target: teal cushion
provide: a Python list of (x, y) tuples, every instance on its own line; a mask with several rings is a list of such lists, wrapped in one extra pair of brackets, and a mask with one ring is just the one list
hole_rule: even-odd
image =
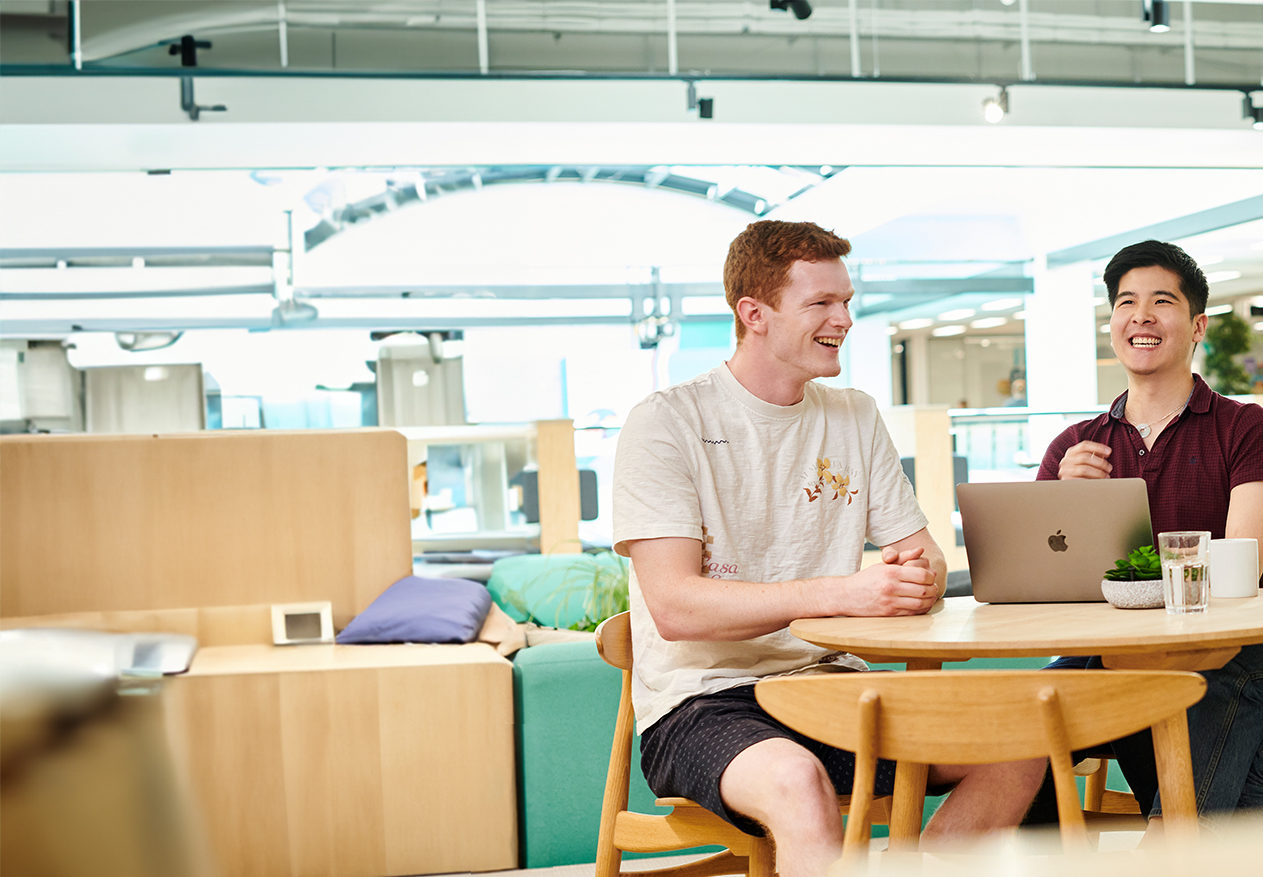
[[(601, 810), (621, 686), (621, 672), (600, 659), (593, 641), (541, 644), (517, 652), (514, 661), (514, 691), (517, 716), (519, 824), (524, 869), (595, 862)], [(644, 813), (667, 814), (668, 808), (658, 808), (640, 769), (639, 737), (633, 739), (628, 809)], [(628, 853), (625, 858), (658, 855)]]
[(626, 576), (627, 561), (611, 553), (597, 554), (518, 555), (499, 559), (494, 563), (487, 587), (494, 601), (516, 621), (533, 621), (541, 626), (567, 628), (581, 621), (590, 610), (589, 601), (594, 579), (605, 581)]

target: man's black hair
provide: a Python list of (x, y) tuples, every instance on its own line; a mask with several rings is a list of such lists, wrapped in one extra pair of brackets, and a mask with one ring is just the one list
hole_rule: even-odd
[(1205, 311), (1209, 293), (1208, 283), (1205, 275), (1193, 258), (1177, 245), (1155, 240), (1149, 240), (1123, 248), (1112, 258), (1105, 270), (1103, 279), (1107, 287), (1110, 306), (1114, 306), (1120, 281), (1130, 270), (1156, 266), (1171, 271), (1179, 278), (1180, 291), (1188, 300), (1192, 318)]

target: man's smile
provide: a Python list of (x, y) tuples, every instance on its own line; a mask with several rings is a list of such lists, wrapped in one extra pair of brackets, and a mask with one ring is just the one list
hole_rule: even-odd
[(831, 347), (838, 348), (843, 342), (843, 337), (834, 337), (820, 336), (813, 339), (818, 343)]
[(1148, 335), (1140, 335), (1131, 337), (1129, 342), (1132, 347), (1150, 349), (1157, 347), (1161, 343), (1161, 339), (1157, 337)]

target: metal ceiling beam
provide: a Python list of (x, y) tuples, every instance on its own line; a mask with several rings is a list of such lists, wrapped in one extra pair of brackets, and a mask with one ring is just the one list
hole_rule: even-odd
[(1246, 199), (1129, 231), (1047, 254), (1047, 264), (1050, 268), (1063, 266), (1083, 261), (1092, 261), (1109, 258), (1125, 246), (1150, 239), (1173, 241), (1257, 220), (1263, 219), (1263, 195)]
[[(182, 331), (204, 329), (289, 330), (273, 326), (270, 315), (255, 318), (232, 320), (210, 317), (126, 319), (103, 318), (67, 319), (32, 319), (6, 320), (0, 328), (0, 336), (7, 338), (29, 338), (38, 336), (63, 335), (78, 331), (95, 332)], [(500, 318), (489, 317), (469, 318), (450, 317), (328, 318), (323, 315), (293, 328), (312, 329), (362, 329), (376, 331), (411, 330), (462, 330), (478, 328), (595, 325), (633, 326), (627, 317), (607, 316), (588, 316), (522, 317)], [(711, 316), (685, 317), (680, 318), (679, 323), (704, 323), (726, 318)]]
[[(1025, 82), (1019, 77), (994, 77), (903, 75), (882, 75), (879, 79), (830, 74), (684, 73), (674, 76), (660, 73), (565, 71), (491, 71), (486, 74), (465, 70), (354, 70), (240, 69), (197, 67), (197, 78), (236, 78), (255, 79), (288, 78), (312, 79), (550, 81), (651, 82), (659, 81), (698, 82), (776, 82), (869, 83), (941, 85), (971, 85), (1129, 89), (1159, 90), (1232, 91), (1247, 94), (1263, 90), (1258, 81), (1187, 83), (1171, 81), (1041, 78)], [(187, 76), (187, 72), (177, 68), (140, 67), (86, 67), (80, 72), (66, 65), (0, 63), (0, 77), (84, 77), (143, 78)]]
[(191, 246), (169, 247), (140, 246), (116, 247), (0, 247), (0, 260), (21, 259), (70, 260), (80, 258), (140, 257), (145, 258), (191, 256), (265, 256), (270, 260), (274, 247), (267, 245), (239, 245), (235, 246)]

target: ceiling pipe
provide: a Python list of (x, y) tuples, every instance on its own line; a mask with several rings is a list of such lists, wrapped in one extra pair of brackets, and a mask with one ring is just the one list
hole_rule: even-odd
[(73, 64), (76, 71), (81, 71), (83, 67), (83, 58), (81, 24), (81, 5), (80, 0), (71, 0), (71, 52)]
[(1196, 81), (1194, 65), (1193, 24), (1192, 0), (1184, 0), (1184, 45), (1185, 85), (1193, 85)]
[(279, 0), (277, 5), (278, 25), (278, 34), (280, 58), (280, 64), (282, 68), (288, 68), (288, 37), (286, 7), (283, 0)]
[(667, 0), (667, 41), (668, 63), (668, 75), (673, 76), (678, 75), (678, 43), (676, 9), (675, 0)]
[(489, 56), (487, 26), (487, 19), (486, 0), (477, 0), (476, 6), (477, 14), (477, 35), (480, 72), (485, 75), (489, 72)]
[(849, 15), (851, 70), (852, 77), (859, 78), (862, 74), (860, 58), (858, 23), (857, 0), (849, 0)]
[(871, 0), (872, 4), (871, 16), (872, 28), (871, 38), (872, 46), (872, 74), (873, 78), (880, 78), (880, 68), (877, 17), (878, 0)]
[(1028, 0), (1020, 0), (1019, 9), (1020, 33), (1021, 68), (1021, 80), (1030, 81), (1035, 79), (1031, 55), (1029, 27), (1029, 19)]

